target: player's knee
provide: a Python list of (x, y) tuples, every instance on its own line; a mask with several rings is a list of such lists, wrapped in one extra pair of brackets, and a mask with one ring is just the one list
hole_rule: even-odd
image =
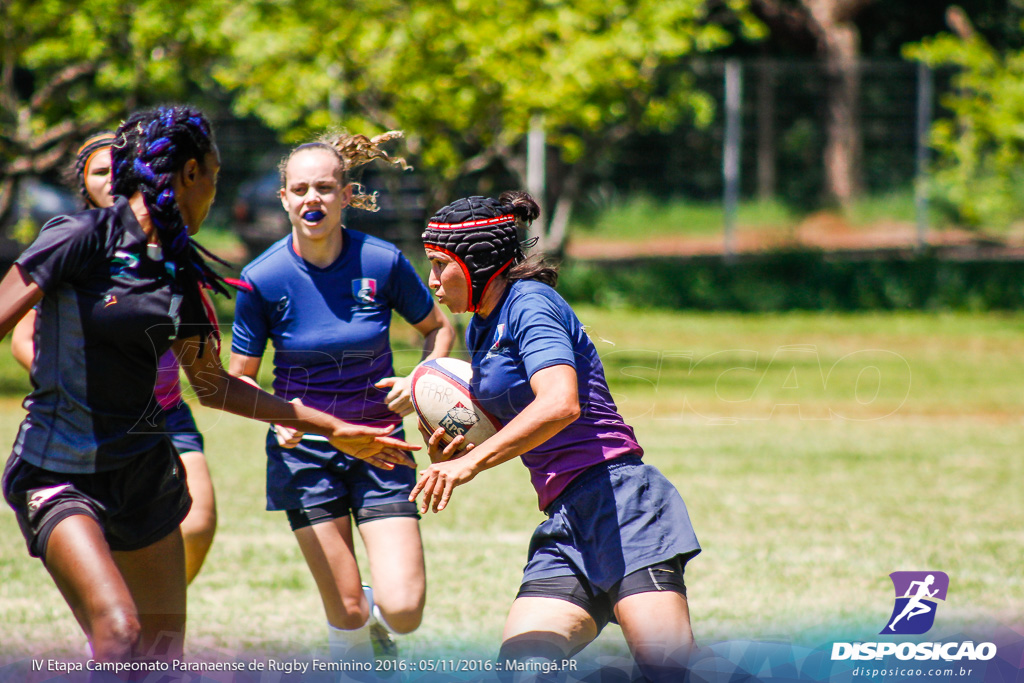
[(409, 633), (417, 629), (422, 622), (423, 606), (422, 602), (410, 602), (402, 607), (401, 605), (398, 609), (386, 610), (381, 606), (381, 614), (392, 631), (401, 634)]
[(120, 608), (114, 608), (93, 619), (91, 625), (91, 641), (94, 657), (97, 661), (122, 661), (130, 659), (141, 637), (141, 625), (137, 615), (132, 611)]
[(360, 600), (362, 594), (355, 596), (342, 596), (337, 604), (327, 606), (327, 615), (329, 624), (336, 628), (344, 630), (352, 630), (360, 628), (366, 624), (369, 619), (369, 607), (365, 602)]

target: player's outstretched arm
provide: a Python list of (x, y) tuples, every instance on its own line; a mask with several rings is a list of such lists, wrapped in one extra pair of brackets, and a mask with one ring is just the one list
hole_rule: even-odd
[(228, 373), (222, 366), (213, 343), (204, 343), (200, 354), (196, 337), (175, 342), (175, 352), (202, 405), (265, 422), (286, 424), (304, 432), (309, 432), (326, 436), (336, 448), (384, 469), (392, 469), (396, 464), (415, 468), (415, 463), (405, 452), (421, 448), (389, 435), (394, 427), (376, 428), (348, 423), (323, 412), (295, 403), (288, 402)]
[(14, 264), (0, 282), (0, 339), (6, 336), (36, 303), (42, 299), (43, 291), (29, 276), (23, 273), (20, 266)]

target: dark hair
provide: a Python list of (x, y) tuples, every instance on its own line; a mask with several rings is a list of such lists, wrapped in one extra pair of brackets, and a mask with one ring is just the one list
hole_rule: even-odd
[(524, 260), (514, 265), (507, 271), (506, 279), (510, 281), (525, 280), (537, 280), (552, 287), (556, 287), (559, 273), (557, 263), (553, 262), (545, 255), (530, 255)]
[[(544, 255), (531, 255), (514, 264), (506, 273), (506, 277), (509, 281), (524, 280), (536, 280), (553, 287), (557, 285), (558, 273), (558, 267)], [(526, 192), (520, 191), (506, 191), (499, 196), (498, 201), (511, 213), (516, 216), (517, 226), (525, 231), (534, 220), (539, 216), (540, 210), (539, 206), (534, 198)]]
[(97, 208), (88, 193), (85, 182), (85, 176), (88, 165), (94, 154), (103, 149), (110, 148), (117, 138), (113, 131), (102, 131), (92, 135), (84, 141), (77, 151), (75, 161), (66, 170), (63, 174), (64, 181), (82, 197), (84, 209)]
[[(403, 157), (392, 158), (379, 146), (383, 143), (402, 137), (402, 131), (389, 131), (372, 138), (357, 134), (339, 133), (327, 134), (312, 142), (299, 145), (280, 161), (278, 168), (282, 188), (286, 187), (286, 171), (288, 163), (297, 153), (311, 149), (318, 149), (330, 153), (338, 160), (341, 171), (340, 181), (344, 183), (349, 172), (376, 159), (380, 159), (403, 170), (411, 169)], [(348, 206), (374, 212), (378, 210), (376, 193), (366, 194), (358, 183), (353, 183), (355, 191)]]
[(112, 194), (128, 197), (140, 192), (160, 240), (165, 259), (173, 265), (174, 279), (184, 295), (202, 310), (200, 286), (230, 296), (222, 278), (209, 267), (203, 255), (227, 265), (224, 261), (213, 255), (191, 239), (178, 207), (172, 184), (174, 174), (181, 170), (189, 160), (195, 159), (204, 169), (206, 155), (216, 150), (211, 126), (204, 114), (196, 108), (186, 105), (157, 108), (134, 113), (118, 127), (112, 149)]

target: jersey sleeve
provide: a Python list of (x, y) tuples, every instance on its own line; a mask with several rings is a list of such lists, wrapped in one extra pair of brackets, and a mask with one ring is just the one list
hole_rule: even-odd
[(414, 325), (422, 321), (430, 312), (434, 305), (432, 294), (415, 270), (407, 258), (399, 252), (391, 274), (388, 281), (389, 290), (388, 294), (394, 310), (398, 312), (405, 320)]
[(576, 368), (575, 357), (571, 335), (565, 317), (556, 302), (549, 298), (540, 294), (533, 293), (520, 296), (513, 301), (509, 311), (508, 319), (510, 327), (509, 333), (517, 343), (527, 376), (531, 378), (538, 370), (557, 365), (568, 365)]
[(232, 339), (231, 352), (250, 357), (262, 357), (269, 337), (269, 323), (262, 304), (262, 299), (256, 286), (243, 274), (243, 281), (252, 287), (251, 291), (240, 288), (237, 292), (234, 321), (232, 327)]
[(105, 242), (103, 232), (90, 222), (74, 216), (57, 216), (45, 225), (34, 242), (14, 261), (28, 277), (45, 292), (50, 291), (61, 282), (71, 280), (86, 272), (89, 264), (98, 256), (102, 255)]

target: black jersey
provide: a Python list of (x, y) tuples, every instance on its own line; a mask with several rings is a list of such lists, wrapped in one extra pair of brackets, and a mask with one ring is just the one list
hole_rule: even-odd
[(194, 309), (172, 282), (168, 266), (157, 253), (147, 253), (146, 237), (126, 200), (119, 198), (113, 207), (58, 217), (46, 224), (36, 240), (15, 262), (43, 291), (34, 335), (35, 351), (31, 380), (34, 388), (23, 404), (28, 412), (17, 437), (13, 451), (28, 462), (51, 471), (77, 473), (99, 472), (123, 466), (131, 457), (153, 448), (164, 430), (155, 415), (154, 389), (158, 360), (177, 337), (187, 337), (189, 325), (207, 322), (206, 311)]

